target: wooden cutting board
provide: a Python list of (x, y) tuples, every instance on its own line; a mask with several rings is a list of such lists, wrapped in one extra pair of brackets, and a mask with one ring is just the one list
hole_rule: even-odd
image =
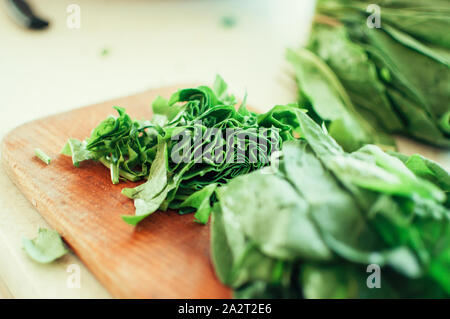
[[(220, 283), (216, 277), (210, 260), (209, 241), (209, 226), (203, 226), (193, 222), (193, 214), (179, 215), (175, 212), (157, 212), (142, 222), (135, 228), (123, 222), (120, 216), (124, 214), (134, 214), (133, 202), (121, 194), (121, 188), (136, 185), (126, 181), (114, 186), (110, 180), (109, 170), (99, 163), (85, 162), (78, 169), (72, 165), (71, 158), (59, 154), (68, 137), (84, 139), (98, 123), (110, 114), (115, 114), (114, 105), (125, 107), (131, 117), (151, 119), (151, 102), (159, 95), (168, 97), (179, 88), (187, 86), (161, 88), (78, 109), (27, 123), (7, 134), (2, 143), (2, 161), (6, 171), (12, 180), (52, 227), (56, 229), (79, 257), (116, 298), (231, 298), (231, 291)], [(49, 166), (34, 157), (34, 148), (40, 148), (53, 159)]]

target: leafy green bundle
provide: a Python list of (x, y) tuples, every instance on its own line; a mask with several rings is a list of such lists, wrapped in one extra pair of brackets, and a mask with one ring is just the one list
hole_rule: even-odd
[[(218, 201), (214, 206), (212, 217), (212, 256), (216, 272), (221, 281), (235, 289), (235, 296), (245, 298), (279, 297), (336, 298), (450, 297), (450, 291), (450, 202), (445, 200), (450, 190), (450, 174), (437, 164), (418, 155), (409, 157), (394, 153), (388, 155), (375, 145), (367, 145), (352, 153), (345, 152), (327, 132), (300, 110), (295, 109), (301, 139), (284, 142), (280, 162), (272, 162), (271, 166), (234, 179), (217, 190)], [(381, 269), (381, 288), (369, 288), (377, 279), (370, 277), (372, 264)]]
[(353, 151), (368, 143), (373, 143), (385, 148), (394, 147), (394, 142), (388, 138), (384, 132), (405, 134), (428, 143), (443, 147), (450, 147), (450, 37), (448, 31), (450, 27), (450, 8), (447, 0), (382, 0), (375, 2), (381, 7), (380, 28), (368, 28), (367, 21), (371, 13), (366, 10), (374, 1), (350, 0), (318, 0), (317, 16), (307, 48), (288, 52), (288, 59), (294, 66), (300, 90), (300, 104), (308, 107), (310, 114), (318, 123), (325, 122), (331, 135), (348, 151)]
[(227, 85), (218, 75), (213, 89), (203, 86), (181, 90), (173, 94), (169, 101), (159, 96), (153, 103), (153, 119), (149, 121), (132, 120), (122, 108), (116, 107), (119, 117), (110, 116), (96, 127), (89, 138), (84, 141), (69, 139), (62, 153), (72, 157), (75, 166), (86, 160), (98, 160), (110, 168), (112, 183), (118, 183), (121, 178), (132, 181), (148, 180), (135, 188), (124, 188), (122, 193), (135, 201), (136, 212), (134, 216), (122, 216), (127, 223), (135, 225), (157, 210), (178, 209), (181, 214), (195, 211), (196, 222), (207, 223), (211, 211), (215, 188), (226, 183), (234, 177), (245, 174), (269, 164), (272, 153), (280, 148), (284, 141), (294, 139), (295, 117), (288, 106), (276, 106), (270, 111), (264, 114), (257, 114), (248, 110), (245, 105), (245, 100), (236, 110), (236, 99), (226, 93)]

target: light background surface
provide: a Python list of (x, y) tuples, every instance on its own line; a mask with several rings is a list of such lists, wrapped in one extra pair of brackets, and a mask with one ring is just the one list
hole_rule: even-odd
[[(51, 20), (51, 28), (42, 32), (31, 32), (20, 28), (7, 17), (4, 9), (0, 8), (0, 138), (16, 126), (37, 118), (152, 88), (182, 83), (211, 83), (218, 72), (230, 85), (230, 90), (241, 99), (247, 91), (249, 104), (263, 112), (274, 105), (296, 101), (296, 92), (293, 80), (288, 74), (289, 67), (283, 59), (286, 46), (295, 47), (306, 41), (313, 13), (313, 0), (160, 0), (89, 0), (66, 1), (62, 0), (30, 1), (38, 12)], [(21, 236), (35, 237), (38, 227), (49, 227), (46, 223), (9, 180), (0, 168), (0, 297), (35, 298), (97, 298), (110, 297), (108, 293), (74, 255), (70, 254), (50, 265), (39, 265), (28, 259), (21, 248)], [(400, 149), (407, 153), (419, 151), (424, 155), (434, 158), (449, 167), (450, 154), (400, 139)], [(81, 265), (81, 289), (67, 289), (67, 266), (73, 263)], [(68, 4), (77, 3), (81, 9), (81, 29), (69, 29), (66, 24)], [(232, 28), (224, 28), (220, 21), (226, 16), (234, 17), (237, 24)], [(109, 51), (106, 56), (102, 55), (103, 50)]]

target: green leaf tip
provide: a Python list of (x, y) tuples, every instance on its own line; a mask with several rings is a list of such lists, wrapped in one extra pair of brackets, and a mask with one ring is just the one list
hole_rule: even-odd
[(38, 148), (36, 148), (34, 154), (35, 152), (35, 156), (37, 157), (43, 162), (48, 165), (51, 163), (51, 158), (42, 150)]

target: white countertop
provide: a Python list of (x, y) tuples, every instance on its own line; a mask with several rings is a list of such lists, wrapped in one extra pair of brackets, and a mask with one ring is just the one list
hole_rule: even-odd
[[(231, 91), (242, 98), (247, 90), (249, 104), (263, 111), (275, 105), (295, 101), (296, 93), (294, 83), (285, 71), (284, 52), (286, 46), (295, 46), (306, 40), (313, 11), (313, 0), (216, 0), (190, 1), (120, 0), (30, 1), (38, 12), (51, 20), (51, 28), (42, 32), (33, 32), (20, 29), (5, 15), (4, 10), (0, 10), (0, 38), (2, 42), (0, 53), (0, 138), (15, 126), (37, 118), (120, 96), (127, 95), (151, 88), (182, 83), (211, 83), (217, 73), (221, 74), (230, 85)], [(34, 237), (39, 226), (48, 227), (43, 219), (14, 186), (0, 168), (0, 297), (35, 298), (106, 298), (110, 295), (72, 253), (52, 265), (39, 265), (27, 258), (21, 248), (21, 236)], [(73, 2), (81, 7), (81, 29), (69, 29), (66, 24), (67, 15), (66, 8)], [(67, 289), (67, 267), (70, 263), (81, 266), (81, 289)], [(421, 153), (448, 164), (450, 160), (449, 153), (438, 153), (435, 149), (420, 147)], [(220, 23), (224, 16), (234, 17), (237, 24), (232, 28), (226, 28)], [(408, 152), (410, 141), (402, 140), (400, 146)], [(109, 54), (101, 55), (105, 48)]]

